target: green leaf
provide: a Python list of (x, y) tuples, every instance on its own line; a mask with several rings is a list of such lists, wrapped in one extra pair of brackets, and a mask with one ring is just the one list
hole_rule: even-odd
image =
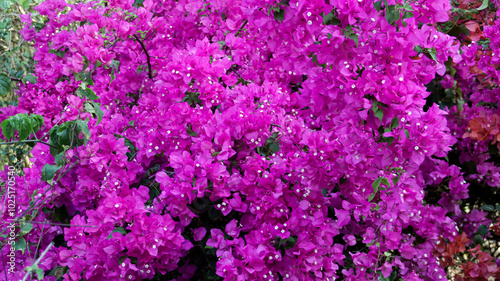
[(76, 120), (77, 127), (79, 128), (80, 132), (82, 132), (83, 133), (85, 137), (84, 143), (85, 145), (90, 138), (91, 136), (91, 134), (88, 127), (88, 123), (89, 119), (88, 118), (84, 121), (80, 119)]
[(55, 174), (55, 173), (62, 167), (48, 164), (45, 164), (42, 170), (42, 181), (48, 181), (53, 179)]
[(495, 211), (495, 207), (492, 205), (485, 205), (481, 206), (481, 209), (485, 211), (490, 212)]
[(378, 143), (382, 143), (387, 142), (389, 146), (390, 145), (393, 143), (394, 139), (394, 137), (382, 137), (376, 142)]
[(219, 44), (219, 48), (221, 51), (226, 44), (225, 41), (217, 41), (217, 43)]
[(84, 105), (85, 111), (95, 115), (97, 118), (98, 119), (97, 123), (98, 125), (101, 121), (103, 117), (103, 113), (104, 114), (100, 107), (100, 103), (97, 103), (93, 101), (90, 101)]
[[(14, 129), (18, 131), (19, 137), (19, 141), (21, 141), (27, 139), (32, 132), (33, 129), (32, 124), (31, 118), (26, 114), (19, 114), (10, 117), (6, 120), (9, 120), (10, 125)], [(9, 128), (6, 129), (9, 130)]]
[[(340, 20), (336, 17), (334, 9), (327, 14), (323, 16), (323, 24), (326, 25), (339, 25), (341, 24)], [(331, 37), (331, 33), (329, 36)]]
[(110, 83), (111, 85), (111, 81), (112, 83), (114, 79), (115, 80), (116, 75), (115, 77), (115, 69), (112, 69), (111, 72), (110, 76), (111, 80), (110, 78)]
[(137, 8), (141, 7), (143, 2), (145, 1), (143, 0), (135, 0), (133, 6)]
[(353, 33), (352, 28), (352, 26), (350, 25), (346, 26), (342, 31), (343, 31), (343, 35), (347, 38), (349, 37), (349, 35)]
[(328, 194), (328, 189), (324, 188), (322, 188), (321, 192), (322, 190), (322, 195), (325, 196)]
[(98, 118), (98, 120), (97, 124), (99, 124), (103, 118), (103, 114), (104, 114), (100, 107), (100, 103), (93, 103), (96, 115)]
[(117, 232), (123, 234), (121, 235), (126, 235), (127, 233), (127, 232), (124, 228), (120, 227), (115, 228), (112, 232), (111, 232), (107, 238), (109, 241), (112, 237), (112, 233), (113, 233)]
[(399, 127), (399, 119), (398, 117), (394, 117), (391, 121), (390, 128), (395, 128)]
[(4, 9), (5, 10), (9, 9), (11, 5), (13, 5), (15, 2), (11, 0), (4, 0), (0, 1), (0, 8)]
[(22, 236), (30, 232), (33, 228), (33, 224), (31, 223), (27, 223), (25, 224), (20, 228), (20, 232), (21, 236)]
[(112, 68), (118, 70), (119, 70), (120, 61), (114, 60), (112, 60), (111, 65)]
[(28, 80), (30, 84), (36, 84), (37, 80), (37, 77), (31, 74), (27, 74), (22, 80), (22, 81), (25, 85)]
[(70, 48), (65, 47), (65, 49), (61, 51), (62, 50), (49, 50), (49, 53), (57, 55), (59, 57), (64, 58), (65, 55), (69, 49)]
[(374, 2), (374, 8), (378, 11), (376, 12), (380, 12), (382, 3), (384, 1), (378, 1)]
[(404, 129), (404, 132), (407, 139), (410, 139), (409, 131), (406, 129)]
[(489, 230), (487, 226), (482, 224), (481, 224), (478, 229), (478, 232), (477, 233), (482, 236), (483, 236), (487, 234), (488, 234)]
[(413, 18), (414, 16), (415, 15), (411, 12), (405, 12), (402, 18), (403, 19)]
[(437, 61), (437, 52), (435, 48), (433, 46), (433, 48), (429, 50), (429, 54), (431, 58), (435, 61)]
[(36, 273), (38, 281), (39, 280), (43, 280), (44, 276), (44, 270), (39, 268), (37, 267), (39, 266), (35, 266), (33, 269), (34, 272)]
[(476, 245), (481, 244), (483, 243), (483, 239), (482, 239), (481, 235), (477, 234), (474, 238), (473, 241), (475, 244)]
[(463, 110), (463, 105), (464, 107), (465, 102), (464, 100), (459, 98), (458, 100), (457, 98), (457, 105), (459, 112)]
[(291, 236), (284, 241), (286, 241), (285, 244), (284, 249), (289, 249), (293, 248), (297, 241), (298, 236)]
[(405, 3), (403, 7), (406, 11), (414, 11), (414, 10), (411, 6), (410, 4), (406, 3)]
[[(491, 144), (491, 142), (488, 146), (488, 152), (490, 156), (494, 157), (498, 155), (499, 155), (500, 152), (497, 146), (498, 145)], [(499, 210), (500, 212), (500, 209)]]
[(29, 9), (29, 5), (31, 1), (32, 0), (19, 0), (16, 2), (24, 8), (24, 10), (28, 10)]
[(21, 70), (17, 72), (14, 77), (17, 78), (21, 79), (24, 73), (24, 72), (25, 71)]
[(8, 94), (10, 92), (11, 88), (11, 80), (8, 76), (4, 74), (0, 74), (0, 96), (4, 96)]
[(84, 81), (85, 81), (86, 85), (94, 86), (94, 83), (91, 76), (92, 73), (90, 72), (88, 73), (87, 73), (86, 77)]
[(313, 63), (317, 63), (317, 56), (315, 53), (312, 57), (312, 61)]
[(350, 34), (349, 37), (349, 39), (353, 40), (355, 43), (357, 48), (358, 46), (358, 35), (356, 34)]
[(416, 47), (415, 45), (414, 51), (416, 51), (418, 53), (422, 53), (424, 52), (424, 48), (419, 45), (417, 45)]
[(475, 10), (480, 11), (485, 9), (488, 8), (489, 0), (483, 0), (482, 5)]
[(20, 120), (18, 130), (19, 137), (19, 141), (21, 141), (27, 139), (31, 133), (32, 129), (29, 119), (25, 118), (27, 119)]
[(124, 263), (122, 262), (128, 257), (126, 256), (121, 256), (118, 261), (118, 264)]
[(26, 241), (23, 237), (19, 237), (19, 240), (15, 242), (15, 250), (21, 250), (23, 254), (26, 249)]
[(382, 183), (382, 179), (384, 178), (380, 177), (376, 179), (372, 184), (373, 189), (376, 193), (377, 192), (379, 188)]
[(14, 128), (11, 124), (9, 119), (5, 119), (1, 124), (2, 132), (6, 140), (8, 141), (13, 138), (14, 134)]
[(57, 143), (57, 145), (71, 145), (72, 131), (73, 128), (75, 124), (75, 121), (69, 121), (59, 126), (56, 126), (51, 129), (55, 131), (55, 135), (54, 137), (51, 133), (50, 137), (50, 140), (54, 139)]
[(131, 161), (132, 161), (135, 156), (137, 150), (133, 143), (127, 138), (122, 136), (118, 134), (114, 134), (115, 137), (120, 138), (124, 138), (125, 140), (125, 145), (129, 148), (129, 152), (126, 153), (126, 155), (128, 158), (129, 163)]
[(194, 131), (192, 129), (192, 125), (190, 124), (188, 124), (187, 129), (187, 133), (189, 136), (198, 137), (198, 134)]
[(383, 0), (385, 1), (386, 12), (385, 17), (389, 24), (394, 24), (398, 19), (399, 21), (400, 15), (399, 10), (397, 10), (395, 5), (388, 5), (387, 0)]
[(273, 142), (275, 143), (270, 144), (269, 149), (270, 147), (270, 150), (274, 153), (279, 151), (280, 150), (280, 146), (278, 142)]
[(283, 9), (279, 9), (279, 10), (274, 12), (274, 18), (279, 21), (283, 22), (284, 18), (285, 11)]
[(84, 73), (85, 69), (83, 70), (82, 71), (77, 73), (75, 71), (74, 75), (75, 81), (80, 81), (84, 80)]
[[(380, 271), (379, 274), (378, 280), (381, 281), (395, 281), (397, 277), (398, 273), (396, 270), (393, 270), (390, 275), (386, 278), (385, 279)], [(389, 255), (391, 254), (387, 255), (387, 256), (391, 256)], [(386, 254), (385, 252), (384, 254)]]
[(39, 115), (34, 114), (30, 116), (32, 128), (33, 132), (35, 133), (40, 130), (44, 123), (44, 119), (43, 117)]
[(397, 184), (399, 181), (399, 176), (395, 177), (393, 179), (393, 184), (396, 185), (397, 185)]
[(94, 91), (88, 88), (83, 89), (81, 88), (80, 87), (77, 91), (77, 95), (83, 97), (85, 97), (92, 101), (97, 99), (99, 98), (95, 93)]
[(380, 121), (382, 121), (383, 117), (383, 111), (382, 109), (378, 109), (378, 110), (374, 112), (376, 117), (379, 118)]
[(376, 195), (376, 193), (373, 193), (369, 196), (368, 201), (371, 202), (373, 200)]
[(383, 177), (382, 180), (382, 184), (386, 185), (387, 188), (391, 186), (390, 185), (388, 179), (385, 177)]
[(64, 155), (65, 157), (65, 151), (61, 152), (55, 156), (55, 163), (57, 166), (61, 166), (66, 163), (65, 162)]

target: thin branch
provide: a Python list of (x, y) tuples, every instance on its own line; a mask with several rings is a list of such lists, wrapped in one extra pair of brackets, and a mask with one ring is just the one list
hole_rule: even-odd
[(41, 224), (45, 224), (49, 225), (58, 226), (77, 227), (86, 227), (95, 228), (100, 226), (90, 225), (77, 225), (69, 224), (57, 223), (43, 222), (29, 221), (29, 223)]
[[(78, 161), (74, 163), (63, 173), (58, 175), (58, 178), (54, 181), (52, 183), (41, 195), (40, 197), (36, 199), (33, 205), (30, 204), (30, 207), (18, 216), (13, 220), (9, 222), (3, 222), (5, 221), (0, 222), (1, 223), (16, 223), (20, 221), (23, 217), (31, 211), (38, 207), (39, 207), (44, 204), (47, 199), (54, 195), (54, 194), (50, 195), (49, 197), (43, 198), (45, 194), (47, 194), (62, 178), (63, 177), (76, 165), (80, 163), (80, 161)], [(0, 235), (4, 234), (8, 227), (3, 229), (0, 233)], [(66, 164), (65, 164), (62, 169), (66, 168)]]
[(139, 42), (146, 55), (147, 59), (148, 69), (148, 75), (149, 79), (153, 79), (151, 69), (152, 68), (151, 65), (149, 53), (148, 53), (144, 44), (138, 37), (137, 35), (133, 35), (135, 39)]
[[(49, 130), (39, 139), (42, 140), (50, 133), (50, 130)], [(58, 124), (63, 118), (63, 116), (61, 116), (61, 117), (56, 123), (53, 127), (56, 127)]]
[(115, 45), (119, 40), (120, 42), (120, 39), (119, 38), (115, 38), (113, 42), (112, 42), (107, 46), (105, 47), (108, 49), (109, 49)]
[(18, 141), (4, 142), (0, 143), (0, 145), (20, 144), (23, 143), (39, 143), (47, 145), (53, 148), (58, 148), (53, 145), (46, 142), (45, 142), (38, 140), (25, 140), (23, 141)]
[[(372, 280), (375, 280), (377, 276), (376, 275), (378, 268), (379, 270), (379, 266), (381, 251), (382, 239), (380, 239), (378, 247), (377, 262), (375, 266), (374, 279)], [(379, 227), (378, 226), (377, 231), (380, 227), (380, 224)], [(379, 218), (380, 220), (380, 216), (379, 214)], [(381, 238), (380, 235), (379, 238)], [(380, 232), (379, 234), (381, 234)]]
[(47, 220), (45, 219), (41, 229), (40, 234), (39, 240), (37, 244), (36, 251), (35, 249), (35, 254), (34, 258), (36, 258), (37, 253), (39, 252), (39, 248), (41, 244), (42, 236), (43, 238), (43, 233), (45, 229), (45, 227)]
[(49, 249), (53, 246), (53, 243), (51, 242), (44, 251), (38, 259), (32, 264), (31, 268), (32, 269), (28, 271), (22, 280), (22, 281), (26, 281), (28, 277), (32, 274), (33, 268), (38, 266), (38, 264), (47, 253)]
[(252, 81), (248, 81), (242, 77), (236, 69), (235, 67), (231, 67), (227, 72), (226, 74), (231, 74), (229, 73), (233, 72), (242, 80), (243, 80), (244, 83), (252, 83)]
[(159, 28), (165, 26), (166, 24), (162, 25), (158, 25), (153, 31), (152, 29), (152, 32), (148, 35), (143, 39), (145, 40), (149, 39), (152, 35), (157, 34), (155, 33), (158, 29)]
[[(7, 278), (4, 280), (8, 280), (7, 276), (7, 272), (5, 259), (5, 255), (2, 255), (3, 265), (5, 278)], [(2, 247), (3, 249), (3, 244)]]
[(237, 32), (236, 31), (235, 37), (239, 35), (239, 34), (248, 22), (248, 21), (249, 20), (245, 19), (242, 25)]

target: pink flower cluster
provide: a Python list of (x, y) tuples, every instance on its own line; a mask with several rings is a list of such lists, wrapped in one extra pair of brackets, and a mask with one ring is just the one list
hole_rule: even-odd
[[(59, 0), (46, 0), (36, 8), (49, 21), (36, 33), (29, 17), (22, 32), (26, 40), (34, 40), (37, 84), (20, 85), (18, 106), (0, 110), (0, 122), (18, 113), (41, 114), (46, 122), (36, 136), (41, 137), (53, 127), (69, 121), (89, 119), (90, 139), (86, 145), (67, 148), (61, 178), (50, 183), (40, 180), (43, 167), (56, 161), (47, 145), (40, 143), (33, 148), (33, 165), (17, 178), (19, 215), (28, 210), (35, 227), (26, 237), (26, 251), (18, 251), (16, 278), (23, 279), (24, 270), (51, 241), (58, 241), (39, 265), (48, 275), (45, 280), (55, 280), (57, 272), (64, 272), (64, 280), (140, 280), (158, 278), (166, 280), (371, 280), (396, 276), (405, 280), (446, 280), (446, 273), (435, 256), (437, 245), (444, 239), (452, 241), (462, 230), (470, 234), (478, 229), (463, 221), (486, 222), (483, 212), (463, 214), (457, 202), (468, 198), (468, 181), (485, 175), (494, 187), (500, 184), (499, 168), (469, 150), (485, 150), (484, 146), (464, 137), (466, 122), (480, 113), (467, 103), (458, 117), (456, 107), (450, 109), (426, 104), (429, 93), (425, 85), (448, 72), (450, 61), (456, 68), (456, 77), (444, 77), (452, 87), (455, 80), (464, 88), (475, 77), (468, 67), (474, 62), (478, 46), (462, 46), (459, 40), (438, 30), (437, 23), (447, 21), (451, 8), (448, 0), (395, 1), (249, 0), (222, 1), (172, 0), (117, 0), (72, 4)], [(444, 160), (454, 146), (460, 153), (460, 160), (477, 162), (477, 175), (467, 175), (457, 166)], [(476, 81), (470, 100), (495, 101), (497, 89), (482, 89)], [(498, 76), (493, 55), (477, 62), (498, 86)], [(498, 26), (484, 30), (491, 39), (490, 47), (500, 53)], [(30, 210), (30, 202), (44, 199), (43, 204)], [(98, 99), (80, 94), (90, 88)], [(391, 25), (390, 13), (397, 13), (398, 17)], [(0, 268), (0, 280), (5, 280), (4, 268)], [(448, 190), (440, 194), (443, 183)]]

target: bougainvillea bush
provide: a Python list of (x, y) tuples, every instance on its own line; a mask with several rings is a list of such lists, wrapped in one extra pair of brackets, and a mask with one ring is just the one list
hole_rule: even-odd
[[(23, 16), (23, 38), (35, 43), (35, 72), (18, 87), (19, 104), (1, 109), (0, 118), (5, 145), (31, 144), (31, 166), (21, 169), (5, 167), (2, 182), (15, 182), (15, 193), (1, 193), (4, 201), (15, 194), (15, 211), (4, 205), (1, 243), (5, 266), (0, 267), (0, 280), (146, 280), (447, 280), (453, 268), (456, 280), (485, 280), (499, 276), (497, 261), (482, 245), (484, 239), (496, 239), (500, 233), (497, 221), (500, 180), (500, 113), (498, 109), (500, 52), (500, 14), (494, 1), (400, 0), (307, 0), (246, 0), (224, 1), (117, 0), (69, 4), (62, 0), (47, 0), (35, 8), (45, 19), (45, 27), (35, 29), (29, 15)], [(7, 264), (11, 248), (16, 255), (13, 264)]]

